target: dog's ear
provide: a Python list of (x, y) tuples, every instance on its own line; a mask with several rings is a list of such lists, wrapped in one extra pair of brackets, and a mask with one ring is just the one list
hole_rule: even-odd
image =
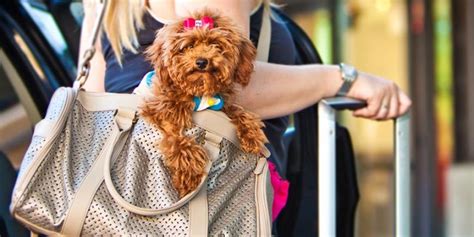
[(146, 58), (151, 64), (155, 66), (158, 64), (162, 64), (162, 60), (161, 60), (163, 52), (163, 50), (164, 40), (166, 36), (164, 31), (164, 27), (162, 29), (156, 32), (154, 42), (148, 47), (147, 48), (144, 53), (145, 53)]
[(250, 80), (251, 73), (254, 71), (254, 63), (256, 55), (256, 49), (252, 42), (247, 38), (240, 33), (240, 42), (239, 47), (240, 57), (240, 61), (235, 73), (235, 79), (234, 77), (235, 82), (240, 84), (243, 86), (247, 86)]
[(160, 85), (167, 86), (171, 84), (170, 78), (168, 70), (168, 66), (169, 55), (165, 55), (170, 53), (168, 49), (166, 49), (170, 47), (169, 43), (171, 35), (177, 26), (173, 25), (168, 25), (157, 31), (154, 42), (147, 48), (145, 52), (146, 58), (153, 66), (156, 73), (158, 77), (159, 83)]

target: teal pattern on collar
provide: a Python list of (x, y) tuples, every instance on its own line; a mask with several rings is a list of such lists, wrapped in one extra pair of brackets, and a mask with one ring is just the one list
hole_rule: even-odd
[(218, 111), (222, 109), (224, 105), (224, 101), (222, 97), (218, 94), (211, 97), (206, 96), (200, 97), (195, 96), (193, 100), (195, 104), (194, 111), (201, 111), (207, 109)]
[(147, 86), (150, 88), (151, 88), (152, 82), (152, 80), (155, 74), (155, 73), (154, 69), (153, 71), (151, 71), (146, 74), (145, 74), (144, 78)]

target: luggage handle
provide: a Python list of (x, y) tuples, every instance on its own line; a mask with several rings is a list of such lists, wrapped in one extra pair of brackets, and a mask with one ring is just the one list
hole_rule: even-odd
[(333, 108), (333, 109), (338, 110), (356, 110), (367, 106), (367, 103), (364, 101), (350, 98), (346, 97), (332, 97), (334, 98), (329, 98), (324, 100), (324, 104), (325, 103)]
[[(318, 104), (319, 128), (319, 137), (318, 141), (319, 155), (319, 192), (319, 211), (318, 216), (319, 228), (319, 236), (336, 236), (336, 180), (335, 141), (336, 137), (335, 130), (335, 124), (336, 120), (335, 111), (346, 109), (354, 110), (366, 106), (366, 102), (343, 97), (336, 97), (323, 100)], [(410, 199), (411, 195), (410, 178), (410, 115), (407, 113), (394, 120), (395, 164), (395, 201), (394, 236), (410, 236)]]

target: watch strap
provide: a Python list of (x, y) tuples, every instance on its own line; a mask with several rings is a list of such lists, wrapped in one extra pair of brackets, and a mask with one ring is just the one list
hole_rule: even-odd
[(350, 89), (352, 85), (352, 82), (351, 82), (344, 80), (342, 85), (336, 95), (336, 96), (341, 97), (345, 97)]
[(341, 87), (337, 93), (336, 96), (346, 96), (350, 89), (353, 83), (357, 78), (358, 74), (357, 70), (353, 66), (342, 63), (339, 65), (341, 76), (343, 83)]

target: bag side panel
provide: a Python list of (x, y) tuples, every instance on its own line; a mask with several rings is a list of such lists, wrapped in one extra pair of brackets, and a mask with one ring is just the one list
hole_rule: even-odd
[(29, 221), (30, 223), (52, 231), (59, 232), (74, 195), (82, 181), (87, 174), (90, 168), (101, 149), (108, 135), (112, 131), (113, 121), (113, 111), (108, 111), (90, 112), (86, 110), (78, 103), (76, 103), (66, 122), (65, 126), (47, 153), (42, 157), (43, 161), (29, 182), (25, 192), (22, 197), (20, 197), (16, 214)]
[(75, 92), (72, 88), (58, 88), (53, 95), (45, 117), (41, 121), (36, 124), (32, 139), (32, 140), (22, 161), (13, 193), (12, 200), (12, 212), (15, 205), (24, 190), (24, 186), (28, 181), (24, 174), (35, 171), (31, 170), (36, 164), (42, 162), (42, 158), (36, 156), (45, 149), (49, 148), (44, 146), (47, 145), (47, 140), (50, 144), (57, 138), (61, 128), (65, 122), (67, 118), (60, 118), (69, 112), (71, 106), (67, 106), (73, 103), (73, 99)]
[(257, 156), (244, 153), (226, 139), (221, 144), (221, 152), (218, 160), (211, 169), (208, 184), (209, 222), (209, 230), (211, 236), (257, 236), (257, 219), (255, 193), (255, 186), (256, 180), (253, 172), (257, 163)]

